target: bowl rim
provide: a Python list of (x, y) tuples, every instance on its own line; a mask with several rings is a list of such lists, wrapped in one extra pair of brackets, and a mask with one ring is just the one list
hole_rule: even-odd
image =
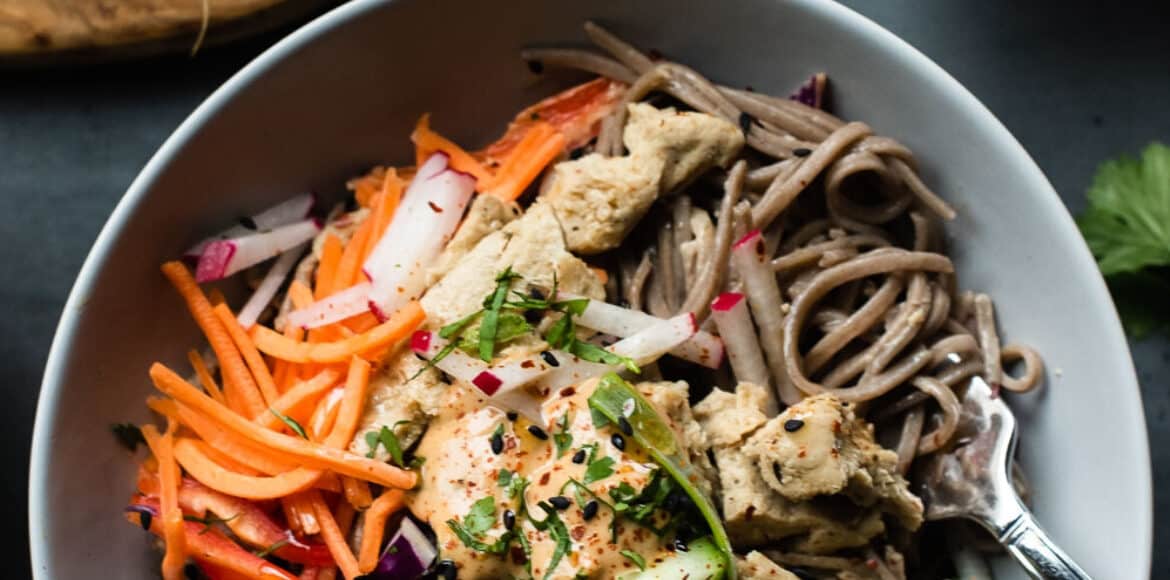
[[(56, 410), (63, 390), (62, 377), (66, 367), (68, 346), (74, 341), (78, 327), (69, 313), (81, 311), (112, 246), (146, 197), (152, 184), (184, 144), (199, 131), (206, 120), (231, 101), (239, 91), (263, 76), (269, 68), (328, 32), (395, 0), (353, 0), (316, 17), (263, 51), (210, 94), (173, 131), (136, 176), (107, 219), (85, 259), (67, 299), (54, 334), (38, 396), (30, 453), (28, 489), (28, 526), (32, 573), (36, 579), (47, 573), (47, 518), (39, 517), (49, 509), (46, 487), (53, 435), (57, 426)], [(1058, 213), (1057, 228), (1079, 248), (1081, 262), (1092, 257), (1067, 209), (1039, 166), (998, 118), (965, 87), (938, 64), (897, 35), (850, 8), (835, 2), (815, 0), (786, 0), (806, 11), (839, 23), (852, 34), (867, 36), (901, 59), (939, 81), (937, 87), (945, 97), (973, 111), (994, 137), (1016, 157), (1029, 178), (1026, 189), (1035, 191), (1049, 210)], [(1134, 523), (1142, 549), (1140, 567), (1148, 575), (1151, 569), (1153, 544), (1153, 490), (1148, 435), (1139, 384), (1128, 343), (1103, 278), (1094, 266), (1095, 275), (1085, 277), (1109, 303), (1105, 324), (1108, 331), (1103, 342), (1122, 366), (1116, 370), (1126, 379), (1123, 387), (1132, 395), (1124, 400), (1138, 403), (1138, 412), (1127, 436), (1146, 460), (1136, 467), (1140, 480), (1133, 482), (1146, 509), (1140, 510)]]

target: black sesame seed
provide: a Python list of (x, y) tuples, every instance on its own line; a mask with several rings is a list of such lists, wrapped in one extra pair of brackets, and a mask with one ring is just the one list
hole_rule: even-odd
[(510, 509), (505, 509), (502, 516), (505, 529), (510, 530), (514, 528), (516, 521), (516, 515), (514, 511)]
[(546, 350), (541, 352), (540, 355), (547, 364), (552, 367), (558, 367), (560, 363), (555, 356), (551, 352)]
[(541, 74), (543, 71), (543, 63), (537, 60), (527, 61), (527, 65), (530, 71), (534, 74)]
[(754, 121), (754, 118), (749, 114), (745, 112), (741, 112), (738, 120), (741, 130), (745, 135), (749, 132)]
[(804, 426), (804, 421), (799, 419), (789, 419), (784, 424), (784, 429), (788, 432), (794, 432), (800, 429)]
[(543, 317), (543, 313), (538, 310), (525, 310), (523, 316), (526, 322), (531, 325), (535, 326), (539, 324)]
[(619, 417), (618, 424), (620, 430), (627, 436), (633, 436), (633, 427), (625, 417)]
[(564, 510), (571, 506), (571, 501), (567, 497), (561, 496), (554, 496), (548, 500), (551, 505), (558, 510)]
[(518, 419), (518, 413), (514, 411), (507, 411), (506, 414), (507, 419), (511, 421), (514, 421)]
[(258, 226), (253, 218), (246, 216), (238, 219), (239, 223), (246, 229), (254, 231), (258, 230)]
[(531, 425), (527, 427), (528, 432), (535, 437), (541, 440), (548, 440), (548, 435), (543, 429), (535, 425)]
[(805, 157), (809, 156), (812, 152), (812, 150), (807, 148), (798, 148), (793, 150), (793, 154), (797, 157)]
[(576, 464), (583, 464), (587, 456), (586, 450), (581, 449), (574, 454), (572, 458), (572, 462)]
[(501, 454), (504, 448), (504, 443), (503, 438), (501, 434), (497, 432), (492, 435), (490, 440), (491, 448), (492, 452), (497, 455)]
[(150, 512), (140, 512), (140, 524), (143, 530), (149, 531), (151, 527), (153, 516)]
[(445, 580), (454, 580), (457, 576), (457, 569), (455, 563), (451, 560), (440, 560), (435, 566), (434, 570), (437, 576), (441, 577)]
[(626, 443), (624, 437), (620, 434), (614, 433), (611, 438), (611, 443), (620, 451), (624, 451)]
[(589, 500), (585, 505), (583, 509), (583, 519), (587, 521), (590, 520), (597, 515), (599, 508), (599, 502), (596, 500)]
[(685, 542), (678, 538), (674, 540), (673, 546), (675, 550), (681, 552), (685, 552), (689, 551), (689, 548)]
[(571, 150), (569, 154), (569, 160), (575, 160), (581, 158), (585, 153), (585, 147), (579, 147)]
[(541, 288), (531, 287), (528, 293), (530, 297), (536, 300), (544, 300), (547, 296)]

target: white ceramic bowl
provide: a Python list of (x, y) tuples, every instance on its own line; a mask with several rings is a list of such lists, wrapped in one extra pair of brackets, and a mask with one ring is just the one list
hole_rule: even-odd
[[(892, 34), (839, 5), (811, 0), (672, 0), (583, 2), (444, 0), (356, 0), (311, 23), (260, 56), (202, 104), (168, 140), (130, 187), (95, 244), (67, 303), (46, 370), (35, 429), (30, 482), (30, 541), (36, 578), (152, 578), (156, 561), (141, 530), (127, 525), (120, 514), (132, 487), (134, 465), (107, 433), (113, 422), (144, 419), (148, 362), (157, 359), (178, 363), (197, 333), (156, 267), (216, 225), (303, 190), (337, 191), (344, 179), (377, 162), (409, 159), (408, 131), (420, 112), (433, 111), (437, 125), (463, 143), (482, 143), (501, 130), (511, 113), (552, 89), (557, 76), (532, 77), (516, 53), (524, 45), (583, 41), (581, 21), (592, 17), (642, 46), (653, 47), (725, 83), (782, 93), (813, 71), (830, 72), (836, 112), (900, 139), (916, 152), (926, 181), (955, 204), (962, 217), (948, 227), (963, 285), (993, 294), (1007, 338), (1033, 344), (1045, 355), (1051, 373), (1041, 395), (1015, 401), (1023, 427), (1020, 454), (1034, 484), (1036, 513), (1054, 537), (1096, 578), (1138, 579), (1149, 575), (1152, 506), (1147, 444), (1139, 392), (1124, 339), (1105, 286), (1071, 219), (1035, 163), (990, 112), (944, 71)], [(1005, 578), (1021, 575), (1000, 562)]]

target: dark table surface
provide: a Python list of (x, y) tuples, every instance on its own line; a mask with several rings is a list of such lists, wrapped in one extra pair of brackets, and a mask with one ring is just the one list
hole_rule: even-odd
[[(193, 108), (231, 74), (278, 38), (281, 32), (205, 52), (194, 58), (176, 57), (77, 69), (24, 72), (0, 71), (0, 264), (0, 297), (5, 309), (0, 335), (4, 396), (0, 417), (6, 440), (0, 451), (0, 523), (5, 539), (26, 537), (28, 445), (45, 358), (66, 296), (93, 240), (120, 196), (157, 147)], [(915, 45), (961, 81), (1005, 123), (1043, 168), (1072, 212), (1084, 207), (1084, 191), (1099, 160), (1125, 152), (1133, 153), (1152, 140), (1170, 141), (1170, 37), (1154, 3), (1127, 1), (1106, 5), (1094, 2), (908, 2), (904, 0), (852, 0), (845, 2)], [(1170, 449), (1157, 444), (1170, 436), (1170, 340), (1155, 337), (1131, 343), (1141, 382), (1151, 442), (1155, 490), (1170, 487)], [(1170, 578), (1170, 494), (1157, 494), (1153, 578)], [(26, 545), (8, 541), (5, 578), (29, 569)]]

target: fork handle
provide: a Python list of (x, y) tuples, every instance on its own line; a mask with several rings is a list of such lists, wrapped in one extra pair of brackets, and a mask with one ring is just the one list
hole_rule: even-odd
[(999, 535), (1000, 542), (1032, 577), (1049, 580), (1091, 580), (1089, 575), (1082, 570), (1069, 556), (1054, 543), (1029, 512), (1025, 510), (1015, 520), (1003, 527)]

